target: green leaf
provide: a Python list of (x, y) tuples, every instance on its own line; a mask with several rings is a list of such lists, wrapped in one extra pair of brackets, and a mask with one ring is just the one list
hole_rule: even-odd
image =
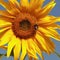
[(0, 59), (3, 55), (5, 54), (0, 54)]

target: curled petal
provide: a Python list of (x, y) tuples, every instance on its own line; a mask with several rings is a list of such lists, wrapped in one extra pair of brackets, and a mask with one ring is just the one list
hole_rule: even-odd
[(42, 18), (48, 15), (52, 9), (53, 9), (56, 4), (54, 1), (51, 1), (50, 3), (43, 7), (40, 11), (39, 13), (38, 11), (38, 18)]

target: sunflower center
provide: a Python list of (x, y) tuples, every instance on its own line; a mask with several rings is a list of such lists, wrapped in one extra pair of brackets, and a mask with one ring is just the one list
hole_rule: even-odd
[(20, 23), (19, 21), (20, 29), (25, 31), (30, 29), (31, 25), (31, 23), (27, 20), (29, 19), (24, 19), (26, 20), (22, 20)]
[(17, 37), (19, 37), (21, 39), (27, 39), (33, 37), (35, 35), (38, 28), (37, 21), (36, 23), (36, 18), (35, 17), (30, 15), (31, 14), (25, 13), (23, 14), (18, 15), (12, 24), (12, 29), (14, 33), (16, 36)]

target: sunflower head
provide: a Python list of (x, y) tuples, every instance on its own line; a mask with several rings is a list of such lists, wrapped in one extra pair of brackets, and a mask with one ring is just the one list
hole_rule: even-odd
[[(19, 2), (16, 0), (8, 0), (6, 3), (4, 0), (0, 0), (0, 5), (1, 5), (7, 10), (0, 10), (0, 29), (1, 27), (0, 34), (0, 47), (6, 49), (7, 49), (7, 57), (9, 57), (12, 52), (11, 52), (13, 49), (14, 56), (14, 60), (18, 60), (18, 59), (20, 55), (20, 60), (24, 60), (25, 56), (28, 55), (29, 59), (32, 60), (34, 57), (34, 60), (38, 60), (37, 54), (43, 59), (41, 60), (45, 60), (44, 59), (42, 52), (47, 52), (45, 53), (50, 54), (54, 52), (55, 52), (55, 45), (51, 39), (49, 38), (53, 38), (59, 41), (60, 41), (60, 36), (58, 32), (57, 33), (56, 29), (60, 29), (60, 25), (56, 24), (56, 22), (60, 22), (60, 17), (56, 17), (48, 14), (50, 13), (50, 12), (56, 4), (55, 1), (56, 0), (51, 0), (49, 3), (44, 6), (43, 5), (43, 4), (45, 0), (20, 0), (20, 2)], [(6, 47), (5, 44), (8, 44)], [(21, 51), (21, 55), (20, 53)]]

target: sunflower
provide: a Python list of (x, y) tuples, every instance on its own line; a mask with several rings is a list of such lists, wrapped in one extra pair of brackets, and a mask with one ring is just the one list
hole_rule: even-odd
[[(40, 59), (44, 60), (44, 58), (42, 52), (46, 52), (48, 54), (54, 53), (55, 49), (55, 45), (51, 39), (49, 38), (53, 38), (57, 40), (58, 41), (60, 41), (60, 36), (58, 32), (57, 33), (56, 29), (60, 29), (60, 25), (56, 24), (56, 22), (60, 22), (60, 17), (56, 17), (48, 14), (50, 13), (50, 12), (56, 4), (55, 1), (56, 0), (51, 0), (49, 3), (44, 6), (43, 5), (43, 4), (45, 0), (20, 0), (20, 2), (19, 2), (16, 0), (8, 0), (8, 2), (4, 1), (5, 0), (0, 0), (0, 5), (1, 5), (7, 10), (0, 10), (0, 46), (3, 48), (7, 49), (7, 56), (8, 58), (11, 54), (13, 50), (14, 58), (14, 60), (18, 60), (18, 59), (20, 55), (20, 60), (24, 60), (25, 56), (28, 55), (29, 59), (32, 60), (34, 57), (34, 60), (38, 60), (37, 54), (42, 58)], [(6, 43), (7, 45), (7, 47), (2, 47), (5, 46)]]

